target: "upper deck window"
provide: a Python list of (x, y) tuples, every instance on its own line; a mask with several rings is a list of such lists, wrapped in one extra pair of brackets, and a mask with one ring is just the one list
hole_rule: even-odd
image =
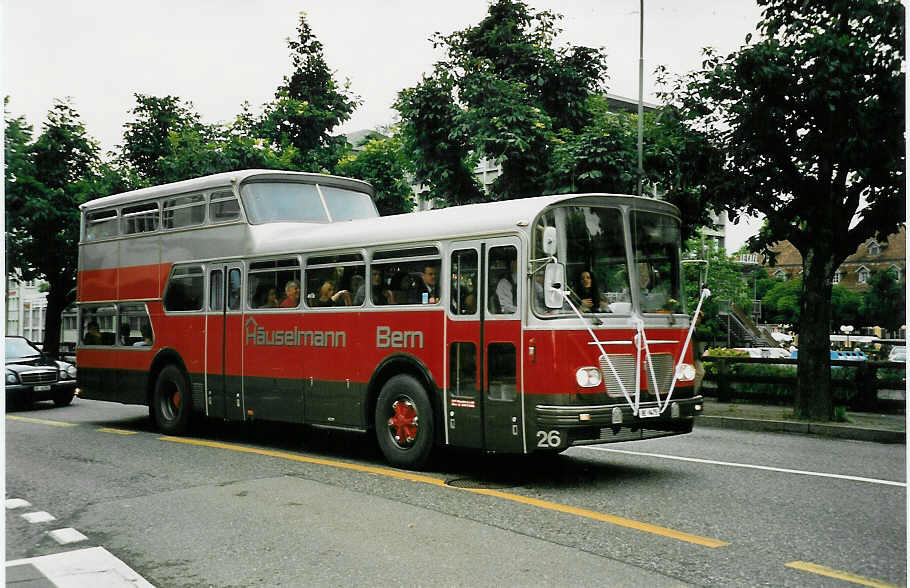
[(157, 201), (123, 208), (122, 213), (122, 230), (123, 234), (130, 234), (155, 231), (158, 227), (159, 214)]
[(238, 219), (240, 215), (239, 203), (234, 195), (231, 191), (220, 191), (212, 193), (210, 197), (209, 212), (210, 219), (212, 223), (224, 222)]
[(116, 210), (107, 210), (87, 214), (86, 219), (85, 236), (86, 240), (94, 240), (118, 235), (118, 219)]
[(377, 217), (378, 213), (370, 197), (367, 193), (335, 187), (298, 182), (280, 182), (252, 181), (242, 185), (241, 193), (249, 220), (252, 224), (279, 222), (307, 222), (320, 223)]
[(378, 216), (371, 197), (366, 193), (327, 186), (320, 186), (323, 195), (332, 221), (342, 221), (365, 218), (373, 218)]
[(296, 182), (249, 182), (240, 187), (250, 223), (257, 224), (275, 222), (327, 222), (328, 218), (325, 209), (314, 185)]
[(163, 201), (163, 227), (166, 229), (171, 229), (202, 224), (205, 218), (205, 197), (201, 194), (195, 194), (191, 195), (168, 198)]

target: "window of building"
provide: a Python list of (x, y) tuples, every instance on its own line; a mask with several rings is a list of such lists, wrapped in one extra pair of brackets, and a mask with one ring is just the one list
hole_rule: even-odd
[(878, 256), (882, 250), (880, 246), (877, 242), (873, 241), (867, 244), (867, 249), (868, 255), (873, 256)]
[(774, 278), (780, 279), (784, 279), (788, 276), (787, 275), (785, 271), (781, 269), (779, 269), (774, 271), (772, 275), (774, 276)]
[(892, 276), (896, 281), (900, 281), (902, 276), (902, 272), (900, 267), (895, 265), (891, 265), (887, 270)]
[(841, 274), (840, 270), (839, 270), (834, 273), (832, 280), (832, 284), (836, 284), (840, 283), (842, 275)]
[(273, 308), (295, 308), (299, 306), (301, 270), (297, 258), (287, 258), (285, 259), (259, 261), (250, 263), (248, 274), (248, 301), (250, 308), (258, 309)]
[(857, 269), (857, 280), (859, 284), (866, 284), (870, 276), (870, 270), (864, 266)]

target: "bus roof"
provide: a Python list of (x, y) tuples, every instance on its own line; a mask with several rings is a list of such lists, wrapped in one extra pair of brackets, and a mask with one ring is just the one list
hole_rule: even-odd
[(594, 193), (554, 195), (452, 207), (413, 213), (324, 224), (305, 224), (307, 230), (301, 230), (302, 223), (273, 223), (250, 226), (250, 253), (257, 255), (272, 255), (300, 251), (317, 251), (325, 249), (357, 248), (364, 246), (407, 244), (414, 242), (459, 238), (465, 239), (519, 230), (533, 222), (537, 215), (548, 206), (572, 200), (579, 205), (628, 205), (635, 209), (659, 212), (679, 218), (679, 211), (673, 204), (649, 198), (625, 195)]
[(275, 170), (254, 169), (220, 173), (131, 191), (95, 199), (80, 205), (82, 212), (167, 196), (228, 187), (253, 179), (286, 180), (334, 186), (366, 193), (373, 197), (374, 191), (371, 185), (361, 180), (323, 174)]

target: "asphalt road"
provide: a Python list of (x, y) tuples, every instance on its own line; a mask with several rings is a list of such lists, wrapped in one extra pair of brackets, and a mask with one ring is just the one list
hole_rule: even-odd
[[(562, 456), (547, 459), (489, 456), (472, 453), (442, 453), (429, 472), (406, 472), (386, 466), (371, 438), (262, 423), (247, 425), (206, 424), (186, 438), (168, 438), (151, 431), (146, 409), (78, 399), (68, 408), (39, 404), (32, 410), (6, 413), (6, 499), (21, 498), (57, 518), (50, 523), (27, 523), (17, 510), (6, 510), (6, 559), (13, 560), (97, 545), (104, 547), (156, 586), (347, 585), (594, 586), (792, 586), (907, 585), (905, 446), (704, 428), (682, 437), (571, 449)], [(80, 544), (58, 545), (47, 532), (59, 527), (73, 527), (89, 538)]]

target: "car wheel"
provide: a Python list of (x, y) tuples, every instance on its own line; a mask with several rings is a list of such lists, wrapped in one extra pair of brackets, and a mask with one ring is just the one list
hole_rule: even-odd
[(159, 430), (164, 433), (174, 435), (182, 435), (188, 430), (192, 411), (192, 404), (187, 377), (184, 371), (175, 365), (171, 364), (163, 368), (157, 377), (150, 408), (150, 413)]
[(74, 397), (74, 392), (70, 391), (62, 392), (55, 395), (53, 399), (55, 406), (59, 407), (63, 407), (69, 405), (72, 401)]
[(387, 460), (393, 465), (409, 469), (417, 469), (422, 467), (428, 462), (434, 446), (434, 420), (431, 406), (426, 391), (416, 379), (408, 375), (396, 375), (386, 382), (379, 395), (375, 411), (375, 430), (379, 446)]

